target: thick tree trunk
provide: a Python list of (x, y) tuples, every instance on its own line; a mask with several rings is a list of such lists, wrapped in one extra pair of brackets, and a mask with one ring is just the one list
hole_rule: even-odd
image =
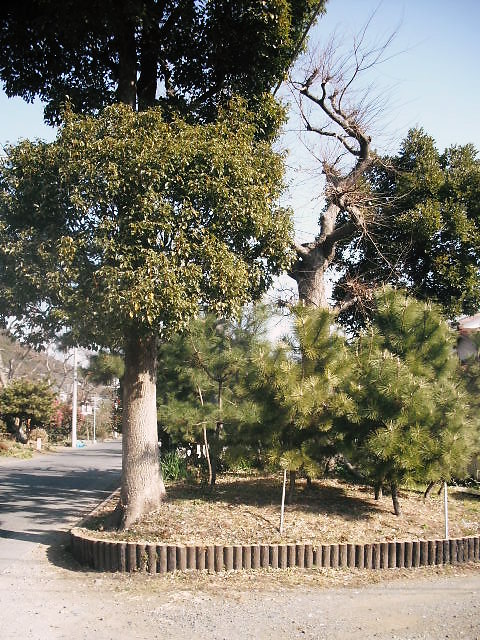
[(398, 497), (398, 487), (395, 483), (391, 483), (391, 493), (393, 506), (395, 515), (398, 516), (402, 515), (401, 514), (401, 509)]
[(383, 491), (382, 487), (382, 483), (380, 482), (381, 483), (376, 483), (374, 486), (374, 494), (375, 500), (378, 500), (382, 498)]
[(325, 274), (335, 256), (336, 244), (343, 235), (343, 231), (348, 226), (344, 224), (337, 228), (337, 218), (340, 210), (337, 205), (330, 203), (323, 215), (320, 224), (320, 234), (314, 242), (296, 246), (297, 258), (288, 274), (297, 282), (299, 298), (305, 305), (325, 309), (329, 309), (325, 278)]
[(328, 265), (327, 261), (323, 256), (320, 250), (310, 252), (312, 253), (307, 256), (298, 256), (289, 274), (297, 283), (299, 298), (305, 305), (320, 308), (328, 308), (328, 304), (325, 283), (325, 269)]
[(135, 337), (128, 338), (125, 350), (125, 373), (123, 381), (123, 411), (122, 480), (119, 506), (120, 528), (124, 529), (129, 527), (142, 516), (158, 508), (165, 493), (165, 489), (160, 470), (158, 445), (156, 395), (156, 341), (155, 337), (141, 338)]
[(135, 111), (137, 106), (137, 56), (135, 34), (135, 26), (136, 18), (127, 8), (123, 11), (119, 10), (117, 30), (115, 37), (118, 52), (117, 89), (117, 93), (118, 101), (131, 106)]

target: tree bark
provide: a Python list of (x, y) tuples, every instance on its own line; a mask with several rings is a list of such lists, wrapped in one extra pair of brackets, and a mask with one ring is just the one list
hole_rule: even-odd
[(318, 308), (328, 308), (328, 303), (326, 295), (325, 278), (325, 271), (328, 266), (327, 261), (324, 256), (320, 246), (315, 249), (310, 250), (308, 254), (297, 254), (297, 259), (293, 265), (289, 273), (290, 277), (297, 283), (299, 299), (306, 305)]
[(130, 335), (125, 348), (125, 373), (123, 381), (122, 452), (122, 481), (119, 505), (120, 529), (128, 528), (143, 515), (158, 508), (165, 492), (159, 461), (157, 426), (156, 389), (156, 340), (153, 336), (145, 338)]
[(137, 56), (135, 34), (135, 26), (136, 16), (127, 9), (123, 11), (119, 11), (118, 17), (117, 30), (115, 37), (118, 54), (117, 94), (119, 102), (129, 105), (135, 110), (137, 106)]
[(398, 487), (395, 483), (391, 483), (391, 493), (393, 506), (395, 515), (398, 516), (402, 515), (401, 514), (401, 509), (398, 497)]
[(382, 498), (383, 491), (382, 488), (382, 483), (380, 482), (381, 483), (376, 483), (374, 486), (374, 494), (375, 500), (378, 500)]
[(291, 504), (293, 500), (295, 489), (295, 485), (297, 472), (295, 470), (291, 470), (290, 472), (289, 470), (289, 488), (287, 496), (287, 504)]
[(334, 204), (330, 204), (322, 217), (320, 233), (314, 242), (296, 246), (297, 257), (288, 274), (296, 281), (300, 300), (306, 305), (321, 308), (329, 308), (327, 297), (325, 279), (325, 273), (335, 256), (337, 237), (339, 231), (336, 225), (340, 208)]
[[(211, 462), (211, 480), (210, 484), (212, 488), (216, 482), (218, 463), (220, 452), (220, 438), (223, 427), (223, 420), (217, 420), (213, 441), (213, 444)], [(223, 398), (223, 381), (219, 379), (218, 384), (217, 406), (220, 416), (222, 414)]]
[(211, 473), (210, 486), (214, 487), (216, 483), (218, 464), (220, 445), (220, 433), (223, 426), (223, 423), (219, 421), (216, 425), (212, 440), (211, 455)]
[(435, 482), (431, 480), (425, 490), (424, 495), (424, 500), (428, 498), (435, 485)]

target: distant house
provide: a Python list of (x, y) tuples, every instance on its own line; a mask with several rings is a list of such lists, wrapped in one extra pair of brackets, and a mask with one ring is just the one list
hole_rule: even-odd
[(480, 346), (480, 313), (473, 316), (461, 319), (458, 323), (458, 329), (457, 352), (459, 359), (463, 362), (472, 356), (476, 356), (479, 354)]

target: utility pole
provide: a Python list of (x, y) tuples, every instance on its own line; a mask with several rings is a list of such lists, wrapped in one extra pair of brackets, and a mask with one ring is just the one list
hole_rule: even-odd
[(77, 350), (74, 346), (73, 353), (73, 377), (72, 400), (72, 438), (71, 436), (72, 444), (72, 448), (76, 448), (77, 442)]
[(94, 396), (93, 399), (93, 444), (96, 444), (96, 412), (97, 404), (96, 406), (97, 397)]

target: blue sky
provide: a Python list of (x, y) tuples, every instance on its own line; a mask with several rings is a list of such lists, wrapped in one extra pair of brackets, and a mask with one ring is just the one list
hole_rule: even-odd
[[(471, 141), (480, 151), (480, 75), (478, 69), (480, 58), (480, 41), (477, 33), (480, 22), (480, 0), (333, 0), (327, 3), (327, 13), (319, 21), (310, 36), (310, 48), (321, 47), (335, 32), (338, 41), (350, 44), (371, 17), (366, 37), (367, 43), (379, 44), (396, 32), (387, 54), (387, 61), (374, 68), (365, 79), (387, 100), (386, 116), (372, 135), (372, 143), (379, 152), (395, 152), (411, 127), (420, 126), (435, 139), (440, 151), (453, 144), (465, 144)], [(298, 122), (293, 117), (288, 125), (283, 142), (289, 153), (287, 161), (289, 189), (284, 200), (294, 208), (296, 235), (300, 241), (312, 240), (317, 230), (318, 215), (323, 205), (323, 185), (319, 163), (313, 160), (299, 141)], [(319, 139), (314, 133), (301, 136), (306, 144)], [(315, 150), (321, 157), (323, 148), (317, 146)]]
[(371, 25), (371, 35), (380, 39), (397, 28), (397, 34), (390, 50), (395, 56), (378, 70), (381, 80), (394, 89), (392, 104), (396, 117), (396, 127), (402, 135), (410, 126), (421, 125), (435, 138), (442, 149), (450, 144), (471, 142), (480, 149), (480, 130), (478, 123), (480, 104), (480, 76), (478, 68), (480, 57), (480, 41), (478, 34), (480, 19), (480, 2), (475, 0), (370, 0), (330, 0), (327, 5), (327, 14), (320, 21), (312, 35), (312, 40), (322, 39), (337, 28), (340, 33), (354, 34), (375, 10)]

